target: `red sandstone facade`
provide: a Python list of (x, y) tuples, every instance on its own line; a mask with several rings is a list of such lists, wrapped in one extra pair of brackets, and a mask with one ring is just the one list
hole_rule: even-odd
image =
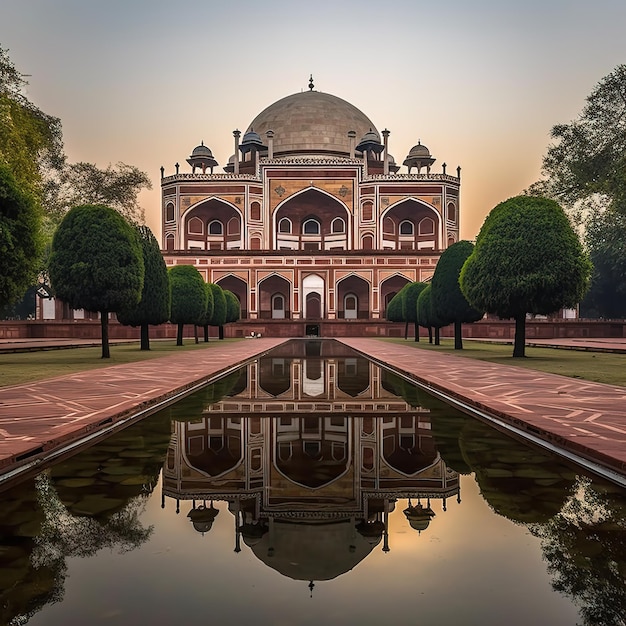
[(413, 147), (403, 163), (409, 171), (402, 174), (388, 150), (389, 130), (379, 134), (367, 116), (345, 101), (313, 90), (289, 96), (269, 106), (254, 119), (239, 143), (240, 133), (235, 130), (235, 154), (221, 173), (212, 173), (217, 163), (208, 147), (201, 143), (187, 160), (192, 172), (181, 173), (177, 163), (175, 173), (167, 176), (162, 167), (162, 238), (166, 265), (193, 264), (207, 280), (235, 293), (241, 304), (242, 320), (233, 334), (256, 332), (294, 336), (379, 334), (387, 303), (405, 283), (430, 279), (442, 250), (459, 239), (460, 167), (456, 176), (447, 175), (445, 163), (439, 173), (430, 172), (434, 159), (421, 143)]

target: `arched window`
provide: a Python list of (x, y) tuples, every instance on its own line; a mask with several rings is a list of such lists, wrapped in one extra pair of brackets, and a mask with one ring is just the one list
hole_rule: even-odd
[(240, 233), (240, 223), (238, 218), (236, 217), (232, 217), (228, 222), (227, 226), (227, 230), (228, 234), (233, 235), (241, 234)]
[(400, 223), (400, 235), (413, 235), (414, 233), (414, 226), (412, 222), (407, 220), (404, 221)]
[(341, 218), (334, 218), (331, 224), (331, 232), (334, 233), (344, 233), (345, 231), (345, 223), (343, 219)]
[(452, 221), (452, 222), (456, 223), (457, 219), (456, 211), (456, 207), (454, 203), (450, 202), (447, 207), (448, 211), (448, 215), (447, 216), (448, 220)]
[(252, 220), (260, 220), (261, 216), (260, 205), (260, 203), (255, 201), (251, 204), (250, 209), (250, 216)]
[(362, 239), (362, 249), (367, 250), (371, 250), (374, 248), (373, 241), (374, 241), (372, 236), (370, 235), (364, 235)]
[(279, 223), (279, 232), (285, 234), (291, 234), (292, 230), (292, 226), (291, 221), (287, 218), (282, 218)]
[(272, 306), (272, 319), (285, 319), (285, 300), (283, 295), (279, 293), (273, 295), (271, 300)]
[(345, 319), (357, 319), (358, 303), (357, 296), (351, 293), (347, 293), (344, 298), (344, 315)]
[(308, 235), (320, 235), (320, 223), (315, 219), (309, 219), (304, 222), (303, 227), (303, 234)]
[(165, 248), (168, 252), (175, 249), (175, 238), (173, 234), (167, 234), (165, 238)]
[(170, 202), (166, 205), (165, 218), (167, 222), (172, 222), (176, 219), (175, 218), (174, 204)]
[(363, 204), (362, 213), (362, 219), (365, 221), (369, 221), (373, 219), (373, 203), (369, 201)]
[(197, 217), (192, 217), (188, 223), (188, 232), (195, 234), (202, 234), (204, 231), (204, 226), (202, 221)]
[(391, 217), (385, 217), (383, 221), (383, 229), (384, 233), (389, 234), (394, 234), (395, 232), (395, 224)]
[(251, 250), (260, 250), (261, 248), (261, 239), (258, 237), (252, 237), (250, 241), (250, 246)]
[(419, 223), (419, 235), (431, 235), (435, 233), (435, 224), (433, 219), (429, 218), (423, 218)]
[(210, 222), (208, 231), (209, 235), (222, 235), (223, 233), (223, 225), (220, 221), (216, 220), (213, 220), (215, 221)]

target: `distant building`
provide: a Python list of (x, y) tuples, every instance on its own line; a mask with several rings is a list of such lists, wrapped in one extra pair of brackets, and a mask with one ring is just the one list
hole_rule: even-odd
[(234, 154), (219, 174), (211, 149), (202, 142), (189, 155), (187, 172), (177, 163), (173, 175), (161, 168), (162, 208), (162, 248), (167, 265), (193, 264), (207, 280), (235, 293), (241, 302), (242, 320), (232, 332), (240, 337), (251, 332), (281, 336), (385, 334), (384, 325), (371, 323), (383, 319), (388, 302), (405, 283), (430, 279), (442, 250), (459, 239), (459, 217), (460, 167), (450, 176), (444, 163), (436, 174), (432, 169), (435, 159), (419, 140), (403, 161), (404, 174), (388, 150), (389, 130), (378, 131), (370, 119), (353, 105), (333, 95), (316, 91), (311, 79), (309, 90), (282, 98), (259, 113), (243, 133), (234, 130)]

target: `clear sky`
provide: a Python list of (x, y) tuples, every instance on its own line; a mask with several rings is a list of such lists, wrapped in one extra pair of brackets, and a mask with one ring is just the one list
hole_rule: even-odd
[(187, 169), (186, 158), (201, 141), (210, 147), (222, 168), (234, 150), (232, 130), (244, 130), (262, 109), (285, 96), (307, 89), (309, 74), (313, 74), (316, 89), (341, 97), (363, 111), (377, 127), (390, 129), (389, 150), (399, 164), (420, 139), (437, 159), (433, 172), (446, 162), (450, 173), (462, 166), (461, 236), (473, 240), (488, 212), (499, 202), (518, 193), (540, 177), (541, 159), (548, 145), (551, 126), (575, 119), (596, 82), (626, 60), (626, 2), (622, 0), (473, 0), (374, 2), (370, 0), (261, 0), (174, 2), (162, 0), (0, 0), (0, 44), (29, 82), (28, 97), (45, 112), (61, 118), (66, 152), (71, 162), (88, 161), (102, 167), (120, 162), (136, 165), (152, 178), (154, 190), (141, 195), (149, 226), (160, 237), (160, 165), (171, 175), (177, 161)]

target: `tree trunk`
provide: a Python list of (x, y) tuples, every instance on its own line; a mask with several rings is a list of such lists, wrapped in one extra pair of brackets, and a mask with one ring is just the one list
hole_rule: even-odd
[(184, 324), (180, 323), (177, 326), (177, 338), (176, 345), (178, 346), (182, 346), (183, 344), (183, 325)]
[(194, 334), (195, 344), (198, 344), (199, 342), (198, 329), (198, 327), (195, 323), (194, 325)]
[(434, 344), (438, 346), (439, 344), (440, 346), (440, 329), (439, 327), (435, 327), (434, 332)]
[(414, 325), (415, 327), (415, 337), (414, 341), (417, 342), (419, 342), (419, 325), (416, 321)]
[(140, 338), (141, 342), (140, 346), (140, 350), (144, 350), (149, 351), (150, 349), (149, 334), (149, 324), (146, 322), (141, 324), (141, 333)]
[(218, 328), (219, 328), (219, 339), (222, 340), (224, 339), (224, 328), (221, 324)]
[(515, 316), (515, 332), (514, 345), (513, 358), (521, 358), (525, 357), (525, 328), (526, 314), (522, 313)]
[(204, 342), (209, 342), (209, 325), (207, 324), (206, 323), (203, 327), (204, 338)]
[(462, 333), (462, 323), (459, 321), (454, 321), (454, 350), (463, 350)]
[(100, 311), (101, 319), (101, 330), (102, 352), (102, 358), (110, 358), (109, 338), (108, 319), (108, 311)]
[(404, 337), (405, 341), (407, 340), (408, 336), (408, 328), (409, 324), (408, 321), (405, 321), (405, 332)]
[(433, 342), (433, 334), (432, 327), (429, 326), (428, 328), (428, 332), (429, 342), (431, 345)]

